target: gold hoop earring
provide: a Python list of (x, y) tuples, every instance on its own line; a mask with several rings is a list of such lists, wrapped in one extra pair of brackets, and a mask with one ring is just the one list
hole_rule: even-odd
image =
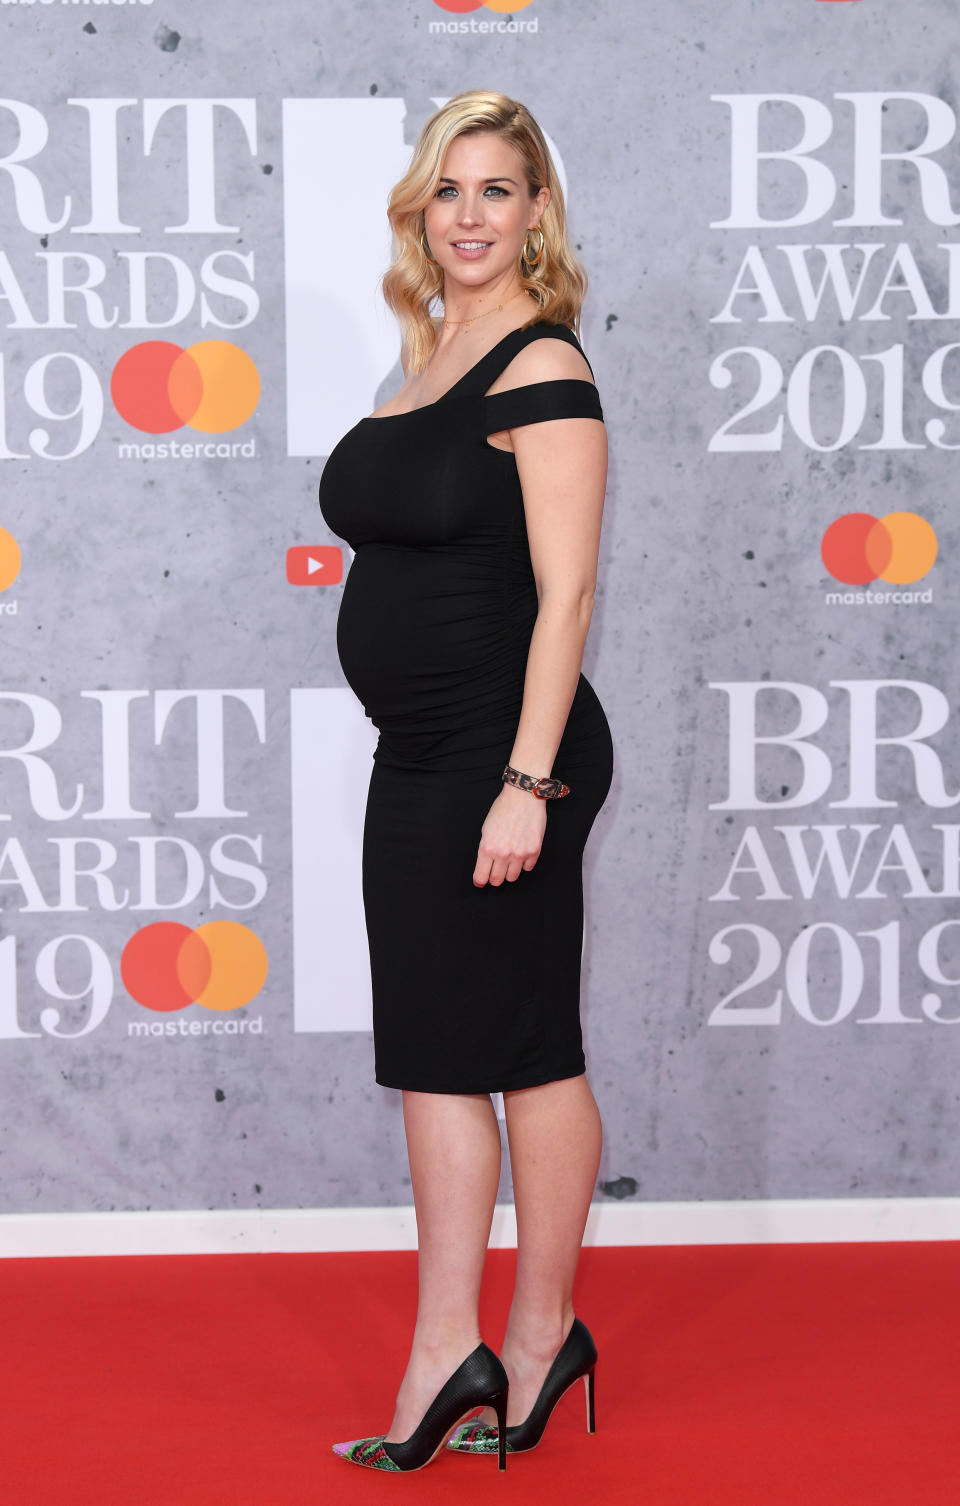
[(432, 255), (429, 250), (426, 243), (425, 228), (420, 233), (419, 241), (422, 253), (425, 257), (432, 265), (437, 266), (438, 264), (436, 260)]
[[(538, 266), (543, 259), (545, 252), (545, 235), (538, 225), (528, 230), (525, 238), (522, 256), (522, 261), (531, 268)], [(534, 230), (540, 238), (536, 254), (532, 255), (529, 250), (529, 237)]]

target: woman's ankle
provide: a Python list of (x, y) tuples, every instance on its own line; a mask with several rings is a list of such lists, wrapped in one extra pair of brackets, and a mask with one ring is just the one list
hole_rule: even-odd
[(515, 1317), (511, 1314), (503, 1349), (509, 1353), (519, 1353), (540, 1359), (552, 1358), (560, 1349), (572, 1326), (575, 1314), (572, 1303), (565, 1303), (556, 1308), (542, 1309)]
[(429, 1363), (446, 1360), (458, 1354), (462, 1359), (472, 1352), (482, 1340), (477, 1326), (451, 1325), (432, 1325), (429, 1330), (415, 1332), (411, 1349), (411, 1358)]

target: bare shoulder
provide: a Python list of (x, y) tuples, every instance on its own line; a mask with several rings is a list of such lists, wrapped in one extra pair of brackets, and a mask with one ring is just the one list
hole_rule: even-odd
[(489, 389), (490, 394), (530, 384), (555, 380), (584, 380), (594, 383), (588, 363), (578, 349), (562, 338), (547, 336), (532, 341), (513, 358)]

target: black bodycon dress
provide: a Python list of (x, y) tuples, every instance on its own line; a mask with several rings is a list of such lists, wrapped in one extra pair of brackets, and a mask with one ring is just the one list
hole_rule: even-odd
[(543, 421), (603, 417), (596, 388), (586, 380), (550, 380), (487, 396), (487, 389), (523, 347), (544, 336), (579, 344), (568, 327), (540, 323), (508, 334), (437, 402), (410, 412), (362, 420), (340, 441), (326, 463), (319, 492), (326, 524), (355, 550), (340, 607), (337, 635), (342, 671), (379, 731), (364, 826), (363, 893), (372, 971), (376, 1079), (385, 1086), (429, 1092), (480, 1093), (525, 1088), (584, 1072), (579, 1013), (583, 847), (610, 785), (613, 757), (607, 720), (591, 685), (581, 676), (553, 768), (573, 793), (548, 805), (545, 840), (536, 866), (513, 883), (475, 888), (472, 881), (482, 823), (499, 790), (519, 721), (527, 653), (538, 606), (515, 458), (485, 441), (491, 433)]

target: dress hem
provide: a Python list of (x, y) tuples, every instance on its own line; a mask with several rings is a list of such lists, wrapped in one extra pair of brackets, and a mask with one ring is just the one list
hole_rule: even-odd
[(452, 1095), (472, 1095), (519, 1091), (527, 1088), (545, 1085), (555, 1081), (568, 1080), (585, 1074), (585, 1065), (580, 1065), (575, 1069), (567, 1071), (551, 1071), (545, 1075), (535, 1075), (528, 1079), (506, 1083), (501, 1081), (495, 1085), (461, 1086), (443, 1086), (415, 1084), (408, 1082), (387, 1081), (378, 1074), (375, 1079), (378, 1085), (396, 1090)]

